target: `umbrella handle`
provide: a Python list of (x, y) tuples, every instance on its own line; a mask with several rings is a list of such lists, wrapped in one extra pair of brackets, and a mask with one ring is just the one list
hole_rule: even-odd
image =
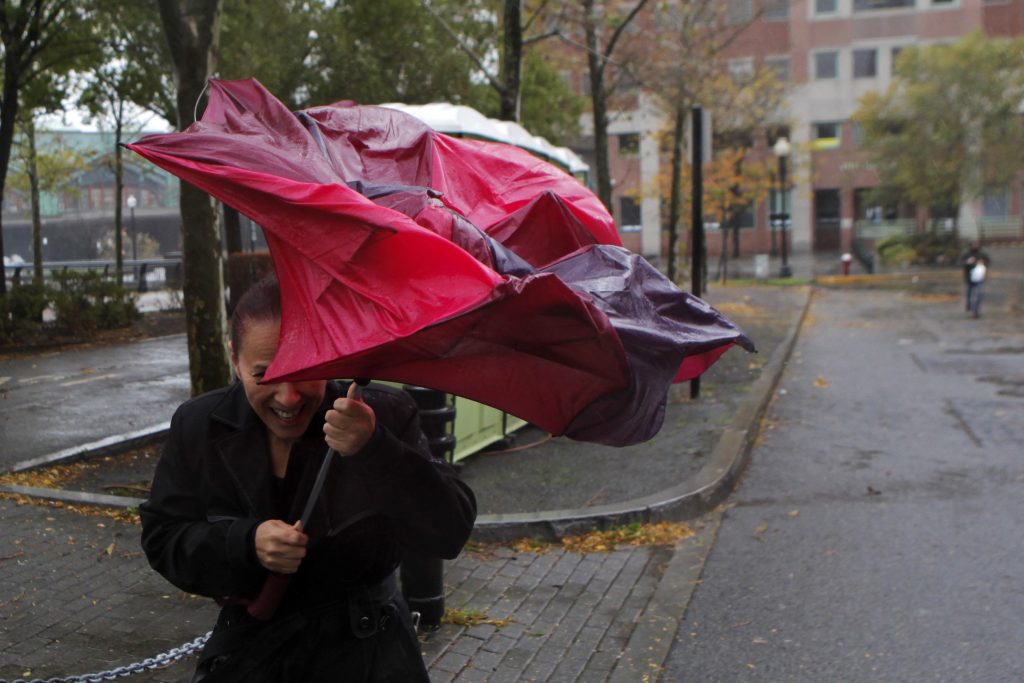
[(267, 621), (273, 616), (282, 599), (291, 579), (290, 575), (272, 572), (267, 575), (260, 593), (246, 608), (249, 615), (255, 619), (262, 621)]
[[(248, 614), (255, 619), (263, 621), (269, 620), (274, 614), (282, 599), (291, 579), (291, 575), (269, 572), (259, 594), (247, 607)], [(315, 502), (318, 497), (323, 485), (329, 465), (334, 455), (333, 449), (329, 449), (323, 462), (301, 520), (301, 527), (305, 527)], [(357, 386), (354, 395), (357, 400), (363, 401), (363, 388), (369, 383), (369, 379), (357, 378), (355, 382)]]

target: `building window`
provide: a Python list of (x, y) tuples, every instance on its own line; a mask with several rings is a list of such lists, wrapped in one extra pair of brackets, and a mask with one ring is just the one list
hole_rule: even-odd
[(1010, 215), (1009, 210), (1009, 195), (1008, 188), (988, 189), (982, 197), (982, 213), (984, 217), (1006, 217)]
[(754, 15), (753, 0), (727, 0), (727, 8), (726, 23), (732, 25), (749, 23), (753, 21)]
[(752, 58), (740, 58), (727, 61), (727, 68), (730, 75), (733, 80), (739, 82), (750, 78), (754, 72), (754, 64)]
[(639, 153), (640, 139), (639, 133), (618, 134), (618, 153), (623, 156), (628, 155), (635, 155)]
[(641, 207), (633, 197), (623, 196), (619, 200), (620, 204), (619, 221), (622, 232), (635, 232), (641, 229)]
[(817, 122), (812, 124), (812, 140), (813, 148), (817, 150), (837, 148), (840, 144), (841, 140), (841, 122)]
[(814, 0), (814, 11), (815, 15), (832, 15), (837, 13), (837, 0)]
[(764, 61), (764, 65), (773, 71), (777, 80), (781, 82), (788, 82), (790, 79), (790, 57), (766, 57)]
[(838, 78), (838, 69), (839, 55), (838, 51), (824, 51), (814, 53), (813, 58), (815, 79), (834, 79)]
[(764, 7), (762, 16), (765, 21), (787, 21), (789, 18), (789, 0), (764, 0)]
[(853, 12), (861, 12), (896, 9), (913, 8), (915, 5), (915, 0), (853, 0)]
[(866, 49), (853, 49), (853, 74), (854, 78), (872, 78), (877, 76), (877, 49), (872, 48)]
[(891, 67), (890, 71), (892, 75), (896, 75), (896, 67), (899, 56), (904, 48), (904, 46), (895, 46), (891, 48)]

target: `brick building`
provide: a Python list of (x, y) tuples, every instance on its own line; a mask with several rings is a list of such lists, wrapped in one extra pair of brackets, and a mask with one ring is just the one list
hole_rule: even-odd
[[(750, 25), (722, 56), (729, 71), (741, 72), (761, 64), (772, 67), (787, 86), (786, 109), (778, 113), (771, 137), (786, 135), (791, 143), (787, 192), (775, 191), (744, 218), (740, 249), (743, 254), (769, 253), (780, 235), (774, 235), (769, 214), (782, 209), (792, 217), (788, 243), (793, 252), (845, 252), (855, 248), (855, 238), (912, 230), (918, 218), (912, 208), (873, 206), (866, 194), (878, 181), (858, 145), (858, 132), (850, 120), (863, 93), (886, 88), (892, 78), (894, 59), (902, 48), (952, 42), (977, 29), (993, 37), (1024, 35), (1024, 0), (722, 0), (724, 21)], [(610, 112), (611, 138), (609, 142), (615, 216), (627, 246), (655, 258), (665, 255), (661, 234), (667, 215), (650, 189), (666, 159), (659, 152), (657, 137), (667, 124), (655, 98), (639, 92), (618, 100), (619, 108)], [(965, 239), (976, 236), (1021, 238), (1024, 185), (1020, 182), (960, 208), (960, 230)], [(754, 157), (770, 159), (775, 139), (754, 139)], [(722, 234), (711, 228), (707, 240), (710, 255), (719, 253)], [(585, 138), (574, 148), (592, 164), (592, 140)], [(572, 81), (581, 94), (583, 77), (577, 73)], [(585, 133), (592, 130), (588, 113), (583, 122)]]

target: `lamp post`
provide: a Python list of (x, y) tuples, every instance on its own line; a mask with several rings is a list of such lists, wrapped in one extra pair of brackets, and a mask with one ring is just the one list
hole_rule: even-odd
[(135, 211), (137, 204), (137, 199), (132, 193), (126, 198), (126, 203), (130, 213), (131, 238), (132, 240), (132, 260), (137, 261), (137, 245), (136, 234)]
[(780, 209), (777, 215), (781, 229), (781, 250), (782, 264), (780, 270), (780, 277), (785, 278), (792, 276), (792, 271), (788, 264), (787, 243), (787, 225), (790, 216), (786, 210), (786, 167), (788, 158), (791, 152), (791, 145), (786, 137), (780, 137), (773, 146), (773, 151), (778, 159), (778, 165)]

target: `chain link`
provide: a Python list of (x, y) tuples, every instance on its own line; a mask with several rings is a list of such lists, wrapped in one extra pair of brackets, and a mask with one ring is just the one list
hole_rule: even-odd
[(213, 632), (209, 632), (187, 643), (141, 661), (101, 672), (63, 677), (25, 679), (20, 678), (9, 681), (0, 678), (0, 683), (100, 683), (134, 675), (144, 671), (163, 668), (203, 648)]

